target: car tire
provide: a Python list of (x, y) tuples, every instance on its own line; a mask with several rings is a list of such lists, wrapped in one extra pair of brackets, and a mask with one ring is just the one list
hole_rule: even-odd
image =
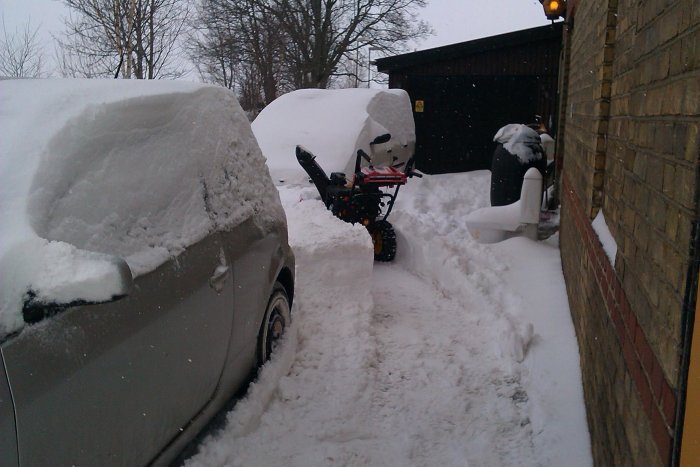
[(275, 282), (265, 313), (263, 321), (259, 332), (257, 346), (257, 365), (261, 366), (270, 359), (271, 354), (291, 323), (291, 314), (288, 296), (283, 286), (279, 282)]
[(395, 232), (392, 225), (387, 221), (381, 220), (368, 227), (371, 235), (374, 247), (374, 261), (387, 262), (393, 261), (395, 257), (397, 244)]

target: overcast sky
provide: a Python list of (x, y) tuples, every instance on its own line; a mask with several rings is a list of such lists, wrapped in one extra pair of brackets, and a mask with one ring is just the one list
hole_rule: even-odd
[[(411, 48), (418, 50), (440, 46), (548, 24), (540, 4), (538, 0), (429, 0), (429, 6), (422, 11), (422, 18), (431, 24), (436, 34)], [(68, 13), (61, 0), (0, 0), (0, 11), (9, 32), (13, 32), (18, 27), (23, 27), (30, 19), (32, 28), (39, 27), (41, 37), (46, 48), (45, 54), (51, 57), (53, 53), (51, 34), (58, 35), (62, 29), (62, 17)]]
[(424, 11), (423, 18), (431, 24), (436, 34), (422, 43), (418, 48), (422, 49), (440, 46), (548, 24), (541, 5), (538, 0), (501, 0), (497, 1), (457, 0), (430, 0), (429, 5)]

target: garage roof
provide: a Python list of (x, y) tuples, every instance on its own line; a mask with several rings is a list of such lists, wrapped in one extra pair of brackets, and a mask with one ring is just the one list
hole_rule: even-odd
[(476, 54), (480, 54), (514, 46), (521, 46), (530, 43), (545, 41), (550, 39), (560, 41), (562, 36), (563, 22), (558, 22), (549, 25), (497, 35), (440, 47), (378, 59), (374, 61), (379, 72), (389, 72), (398, 69), (454, 59)]

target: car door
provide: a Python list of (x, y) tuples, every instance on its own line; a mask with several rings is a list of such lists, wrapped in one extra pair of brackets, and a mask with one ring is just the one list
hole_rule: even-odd
[(24, 465), (142, 465), (148, 463), (172, 439), (177, 435), (211, 398), (217, 387), (228, 349), (233, 316), (233, 273), (217, 235), (211, 235), (151, 272), (136, 279), (133, 293), (113, 303), (75, 307), (31, 327), (3, 344), (1, 348), (14, 401), (20, 462)]
[(273, 285), (283, 257), (281, 250), (281, 238), (275, 230), (265, 233), (255, 223), (253, 219), (249, 219), (230, 231), (221, 231), (221, 237), (227, 250), (229, 257), (233, 258), (233, 264), (235, 281), (234, 298), (234, 307), (237, 311), (234, 324), (233, 336), (231, 345), (236, 354), (245, 354), (254, 347)]

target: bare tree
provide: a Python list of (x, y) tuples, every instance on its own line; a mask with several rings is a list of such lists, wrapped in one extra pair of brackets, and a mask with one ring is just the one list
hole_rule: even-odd
[(210, 13), (203, 12), (210, 7), (205, 3), (200, 6), (195, 24), (188, 34), (186, 45), (187, 53), (203, 81), (218, 84), (229, 89), (234, 89), (239, 81), (239, 77), (243, 53), (242, 46), (235, 31), (232, 22), (222, 22)]
[[(226, 85), (221, 80), (224, 62), (211, 60), (215, 49), (220, 46), (233, 47), (239, 52), (230, 69), (248, 70), (244, 75), (258, 79), (265, 102), (269, 104), (281, 91), (313, 87), (327, 88), (338, 76), (349, 76), (356, 82), (365, 81), (367, 53), (370, 49), (387, 54), (402, 51), (409, 40), (424, 37), (432, 32), (427, 24), (417, 19), (417, 12), (426, 5), (426, 0), (202, 0), (199, 13), (201, 29), (208, 31), (200, 36), (206, 38), (209, 33), (215, 40), (201, 41), (198, 53), (191, 55), (194, 62), (214, 64), (220, 69), (214, 81)], [(220, 40), (221, 33), (230, 36), (228, 40)], [(246, 83), (248, 91), (255, 82)]]
[(4, 16), (2, 22), (2, 35), (0, 38), (0, 76), (20, 78), (35, 78), (41, 76), (43, 57), (38, 39), (38, 28), (32, 29), (29, 22), (22, 28), (14, 30), (14, 33), (9, 33), (5, 25)]
[(280, 52), (283, 48), (282, 34), (272, 15), (255, 0), (202, 0), (198, 10), (197, 32), (190, 37), (190, 57), (205, 81), (213, 82), (237, 90), (243, 106), (248, 110), (247, 105), (259, 107), (261, 102), (270, 102), (276, 98), (280, 89), (284, 87), (280, 80), (283, 76)]
[(60, 62), (61, 70), (64, 75), (93, 77), (97, 76), (148, 79), (180, 76), (184, 73), (178, 50), (179, 40), (185, 29), (190, 11), (190, 2), (180, 0), (63, 0), (72, 13), (65, 21), (66, 34), (59, 42), (63, 56)]
[(409, 40), (424, 37), (432, 32), (426, 22), (417, 20), (418, 10), (426, 5), (426, 0), (256, 0), (265, 4), (266, 11), (275, 17), (287, 38), (284, 57), (290, 67), (290, 75), (296, 88), (318, 87), (327, 88), (332, 77), (348, 73), (337, 70), (343, 60), (350, 62), (358, 60), (357, 51), (371, 48), (384, 53), (395, 53), (403, 50)]

